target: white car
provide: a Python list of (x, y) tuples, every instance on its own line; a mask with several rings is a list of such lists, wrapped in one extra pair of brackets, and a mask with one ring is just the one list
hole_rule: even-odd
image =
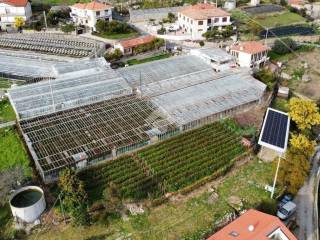
[(277, 211), (277, 215), (281, 220), (285, 220), (289, 218), (296, 210), (296, 204), (294, 202), (290, 201), (285, 204)]
[(168, 29), (166, 30), (170, 32), (173, 31), (178, 31), (180, 29), (179, 25), (171, 25), (165, 29)]

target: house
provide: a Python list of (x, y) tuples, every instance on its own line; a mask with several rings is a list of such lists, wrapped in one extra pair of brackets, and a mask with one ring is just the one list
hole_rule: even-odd
[(230, 52), (232, 56), (236, 57), (237, 64), (242, 67), (259, 67), (265, 64), (269, 59), (269, 57), (267, 56), (269, 48), (265, 45), (259, 42), (255, 41), (246, 41), (248, 42), (243, 42), (237, 43), (231, 46), (230, 48)]
[(82, 25), (86, 26), (92, 30), (90, 31), (96, 31), (95, 25), (98, 20), (101, 19), (108, 21), (112, 21), (112, 6), (110, 5), (98, 2), (93, 1), (89, 3), (77, 3), (71, 6), (70, 7), (71, 11), (70, 15), (74, 23), (78, 25)]
[(120, 49), (121, 52), (126, 56), (134, 54), (134, 49), (140, 46), (150, 43), (156, 39), (157, 38), (151, 35), (147, 35), (127, 40), (123, 40), (114, 45), (115, 50), (116, 49)]
[(288, 5), (297, 9), (303, 9), (304, 7), (305, 1), (303, 0), (287, 0), (287, 3)]
[(214, 27), (218, 27), (220, 30), (227, 26), (232, 24), (229, 13), (219, 8), (212, 4), (206, 3), (200, 3), (195, 5), (189, 6), (178, 10), (178, 22), (180, 27), (184, 33), (191, 35), (191, 38), (195, 40), (204, 38), (201, 36), (206, 32)]
[(257, 240), (298, 240), (281, 221), (277, 217), (257, 211), (258, 210), (251, 209), (244, 213), (239, 217), (235, 220), (207, 239), (210, 240), (250, 240), (248, 239)]
[(14, 27), (16, 17), (22, 17), (26, 22), (30, 19), (32, 15), (31, 4), (28, 0), (3, 0), (1, 1), (0, 2), (0, 30), (5, 30), (5, 29)]

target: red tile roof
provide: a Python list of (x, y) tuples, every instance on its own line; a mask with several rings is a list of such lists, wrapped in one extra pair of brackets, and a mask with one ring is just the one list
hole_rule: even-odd
[(106, 10), (112, 8), (112, 6), (108, 4), (104, 4), (99, 2), (92, 1), (94, 2), (86, 3), (77, 3), (71, 6), (72, 7), (80, 9), (91, 10), (98, 11), (102, 10)]
[(304, 0), (288, 0), (288, 5), (303, 5), (304, 4)]
[(27, 5), (28, 1), (29, 0), (0, 0), (0, 3), (4, 3), (12, 6), (19, 7), (23, 7)]
[(261, 43), (256, 41), (248, 41), (246, 42), (241, 42), (238, 44), (231, 46), (231, 50), (243, 52), (251, 54), (253, 54), (266, 51), (269, 49), (268, 47)]
[(177, 12), (191, 18), (198, 20), (207, 19), (211, 17), (224, 17), (229, 16), (231, 15), (227, 12), (219, 8), (215, 7), (215, 5), (207, 3), (200, 3), (195, 5), (189, 6), (184, 8)]
[(140, 37), (127, 40), (123, 40), (119, 42), (123, 47), (124, 48), (130, 48), (134, 47), (151, 42), (152, 41), (156, 38), (155, 37), (151, 35), (145, 35)]
[(263, 213), (253, 209), (251, 209), (243, 214), (238, 218), (210, 237), (209, 236), (208, 240), (271, 240), (268, 236), (276, 230), (281, 229), (282, 233), (290, 240), (298, 240), (286, 227), (277, 217)]

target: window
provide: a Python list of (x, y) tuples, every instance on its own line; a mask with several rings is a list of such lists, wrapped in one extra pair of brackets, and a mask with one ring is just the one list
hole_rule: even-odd
[(207, 21), (208, 24), (211, 24), (211, 19), (210, 17)]
[(183, 16), (183, 20), (185, 20), (185, 16)]
[(193, 20), (191, 20), (190, 23), (193, 24)]
[(214, 18), (214, 23), (218, 23), (219, 22), (219, 18)]
[(204, 30), (202, 29), (198, 29), (198, 32), (202, 32)]
[(97, 11), (96, 14), (96, 16), (100, 16), (100, 11)]
[(198, 25), (203, 25), (203, 21), (198, 21)]
[(105, 10), (105, 15), (108, 15), (109, 13), (109, 11), (107, 10)]
[(225, 22), (227, 22), (227, 17), (223, 17), (222, 21)]

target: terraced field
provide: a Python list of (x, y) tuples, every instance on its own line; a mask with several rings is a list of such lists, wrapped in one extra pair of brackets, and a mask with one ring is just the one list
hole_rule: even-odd
[(186, 132), (177, 136), (164, 141), (141, 150), (128, 156), (124, 156), (118, 159), (110, 161), (80, 173), (80, 178), (85, 181), (90, 197), (97, 199), (105, 187), (109, 182), (113, 182), (118, 185), (124, 197), (139, 198), (143, 198), (151, 194), (161, 195), (165, 192), (176, 191), (193, 183), (202, 178), (218, 172), (223, 172), (229, 169), (237, 155), (241, 154), (244, 150), (240, 142), (240, 136), (228, 128), (223, 123), (217, 122), (198, 129)]

